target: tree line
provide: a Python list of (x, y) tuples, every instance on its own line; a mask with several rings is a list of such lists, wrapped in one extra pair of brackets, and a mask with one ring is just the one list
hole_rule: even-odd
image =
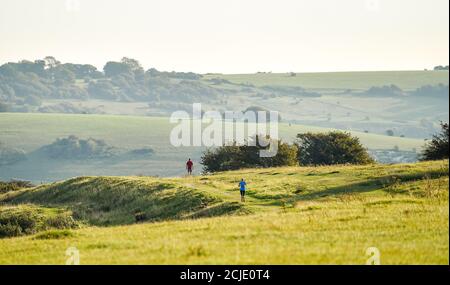
[(42, 99), (88, 99), (93, 98), (117, 101), (137, 101), (152, 102), (162, 100), (175, 100), (185, 102), (192, 102), (196, 100), (206, 101), (217, 98), (219, 94), (217, 90), (198, 81), (203, 75), (187, 72), (163, 72), (152, 68), (146, 71), (137, 60), (124, 57), (120, 62), (108, 61), (101, 72), (95, 66), (87, 64), (62, 63), (50, 56), (41, 60), (29, 61), (25, 60), (15, 63), (7, 63), (0, 66), (0, 104), (0, 111), (6, 111), (6, 104), (40, 106)]
[[(272, 143), (278, 144), (278, 149), (277, 154), (273, 157), (260, 157), (259, 151), (270, 147), (265, 143), (260, 143), (260, 139), (271, 139), (267, 137), (256, 136), (253, 138), (256, 142), (252, 145), (239, 144), (234, 143), (205, 151), (200, 159), (205, 173), (212, 172), (234, 170), (246, 168), (259, 168), (289, 166), (315, 166), (344, 164), (359, 165), (365, 165), (375, 163), (374, 159), (370, 156), (366, 148), (360, 143), (359, 138), (352, 136), (349, 132), (334, 131), (326, 133), (310, 133), (298, 134), (294, 144), (289, 144), (280, 140), (272, 140)], [(448, 123), (441, 123), (442, 132), (434, 135), (430, 141), (425, 144), (423, 152), (420, 155), (420, 161), (449, 159), (449, 134)]]

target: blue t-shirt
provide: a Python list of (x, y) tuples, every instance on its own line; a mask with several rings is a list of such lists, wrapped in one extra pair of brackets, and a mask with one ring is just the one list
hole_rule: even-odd
[(245, 181), (241, 181), (239, 182), (240, 190), (241, 191), (245, 191), (246, 189), (246, 182)]

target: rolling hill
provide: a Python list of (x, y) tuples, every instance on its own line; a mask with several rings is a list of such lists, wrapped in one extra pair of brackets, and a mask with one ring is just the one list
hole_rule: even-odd
[[(80, 229), (50, 230), (28, 236), (0, 239), (0, 264), (65, 264), (65, 249), (72, 245), (79, 249), (82, 264), (333, 264), (365, 264), (365, 248), (376, 246), (381, 251), (381, 264), (448, 264), (449, 249), (448, 204), (448, 160), (415, 164), (317, 167), (290, 167), (266, 169), (252, 169), (219, 173), (213, 175), (176, 178), (135, 177), (81, 177), (27, 189), (0, 194), (1, 210), (24, 205), (73, 213), (74, 218), (84, 224)], [(241, 177), (248, 181), (248, 197), (245, 204), (239, 203), (237, 183)]]
[(281, 86), (296, 86), (314, 90), (339, 89), (357, 89), (362, 90), (367, 89), (373, 86), (396, 85), (405, 90), (412, 90), (420, 87), (424, 85), (448, 84), (449, 80), (448, 75), (448, 71), (371, 71), (363, 72), (341, 72), (295, 73), (295, 77), (288, 73), (267, 73), (245, 74), (207, 74), (204, 79), (219, 78), (224, 79), (236, 84), (252, 84), (256, 86), (274, 85)]

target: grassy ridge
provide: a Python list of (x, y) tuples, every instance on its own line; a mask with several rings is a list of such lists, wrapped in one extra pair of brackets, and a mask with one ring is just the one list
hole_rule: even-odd
[[(95, 193), (105, 192), (96, 198), (97, 203), (116, 192), (125, 200), (133, 195), (132, 203), (141, 203), (170, 211), (166, 206), (170, 199), (151, 204), (146, 197), (138, 195), (138, 191), (151, 192), (157, 189), (171, 197), (182, 197), (184, 209), (191, 208), (191, 201), (184, 195), (184, 191), (192, 191), (188, 196), (213, 198), (211, 205), (236, 203), (239, 199), (236, 183), (243, 176), (248, 182), (248, 198), (238, 215), (228, 216), (235, 211), (218, 211), (213, 217), (190, 220), (172, 211), (175, 216), (161, 217), (149, 206), (147, 214), (167, 221), (107, 227), (88, 227), (67, 232), (54, 232), (40, 234), (39, 238), (32, 236), (0, 240), (0, 264), (23, 263), (39, 263), (64, 264), (66, 247), (75, 246), (80, 250), (82, 264), (183, 264), (187, 263), (200, 264), (262, 264), (266, 263), (287, 264), (365, 264), (365, 248), (375, 246), (381, 250), (381, 264), (449, 264), (448, 193), (448, 161), (441, 161), (402, 165), (342, 166), (310, 168), (296, 167), (265, 169), (253, 169), (220, 173), (209, 176), (159, 179), (144, 177), (85, 177), (45, 186), (9, 195), (0, 196), (1, 201), (11, 203), (35, 203), (42, 206), (49, 205), (74, 209), (93, 200)], [(113, 199), (104, 201), (117, 207), (115, 214), (125, 214), (133, 208)], [(99, 204), (93, 213), (102, 213)], [(80, 187), (74, 187), (74, 183), (86, 183)], [(125, 185), (123, 189), (117, 185)]]
[(7, 193), (1, 198), (4, 202), (16, 204), (31, 203), (48, 207), (71, 210), (77, 219), (92, 225), (104, 226), (109, 225), (130, 224), (139, 221), (153, 221), (173, 219), (180, 219), (204, 216), (222, 215), (228, 212), (236, 212), (242, 207), (236, 203), (224, 203), (217, 195), (203, 191), (199, 191), (185, 184), (168, 180), (163, 181), (150, 177), (80, 177), (61, 182), (55, 183), (21, 191)]
[(448, 85), (449, 80), (448, 75), (448, 71), (371, 71), (367, 72), (338, 72), (316, 73), (297, 73), (294, 78), (287, 73), (268, 73), (246, 74), (217, 74), (207, 75), (205, 79), (220, 78), (228, 80), (233, 83), (242, 84), (250, 83), (256, 86), (272, 85), (287, 86), (297, 86), (310, 89), (367, 89), (374, 86), (380, 86), (393, 84), (405, 90), (412, 90), (428, 84), (435, 85), (440, 83)]

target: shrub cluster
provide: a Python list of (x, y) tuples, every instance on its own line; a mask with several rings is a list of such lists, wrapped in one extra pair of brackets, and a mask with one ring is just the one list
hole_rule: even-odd
[(265, 148), (258, 143), (254, 146), (232, 144), (208, 150), (204, 153), (201, 159), (204, 172), (212, 172), (241, 169), (242, 168), (258, 168), (300, 165), (323, 165), (346, 164), (367, 164), (374, 163), (374, 159), (369, 154), (359, 141), (358, 137), (353, 137), (348, 133), (335, 131), (327, 133), (312, 133), (298, 134), (296, 141), (292, 146), (279, 140), (275, 142), (278, 144), (278, 153), (273, 157), (260, 157), (259, 151)]
[(50, 229), (60, 229), (75, 228), (79, 225), (69, 213), (63, 213), (53, 214), (45, 213), (45, 210), (39, 209), (29, 206), (19, 206), (15, 207), (9, 207), (0, 209), (0, 238), (11, 237), (33, 234), (40, 231)]
[(115, 155), (116, 150), (112, 147), (106, 144), (106, 142), (102, 140), (98, 140), (91, 138), (85, 139), (81, 139), (72, 135), (66, 138), (59, 138), (51, 144), (43, 147), (42, 151), (51, 158), (58, 159), (75, 159), (98, 158), (109, 157)]
[(449, 159), (449, 127), (448, 123), (441, 122), (441, 129), (442, 129), (440, 134), (433, 135), (432, 139), (426, 144), (424, 149), (421, 155), (421, 160), (434, 160)]
[(296, 165), (296, 160), (297, 150), (296, 146), (285, 143), (280, 140), (272, 140), (272, 144), (276, 143), (278, 146), (278, 153), (273, 157), (260, 157), (260, 151), (268, 148), (266, 143), (262, 143), (262, 138), (260, 136), (256, 136), (254, 146), (250, 145), (239, 145), (235, 143), (213, 149), (206, 150), (201, 159), (204, 172), (211, 172), (233, 170), (244, 168), (257, 167), (265, 168), (266, 167), (275, 167), (289, 165)]
[(0, 142), (0, 166), (3, 165), (10, 165), (26, 159), (26, 156), (25, 151), (21, 150), (22, 149), (8, 147)]
[(367, 164), (374, 163), (373, 159), (359, 141), (359, 138), (351, 136), (351, 134), (344, 132), (335, 131), (327, 133), (312, 133), (298, 134), (297, 137), (296, 143), (298, 147), (298, 161), (300, 165), (325, 165), (348, 164)]
[(34, 186), (31, 182), (27, 181), (15, 180), (11, 180), (13, 181), (6, 182), (0, 181), (0, 194), (2, 193), (6, 193), (11, 191), (15, 191), (25, 188), (35, 187)]

